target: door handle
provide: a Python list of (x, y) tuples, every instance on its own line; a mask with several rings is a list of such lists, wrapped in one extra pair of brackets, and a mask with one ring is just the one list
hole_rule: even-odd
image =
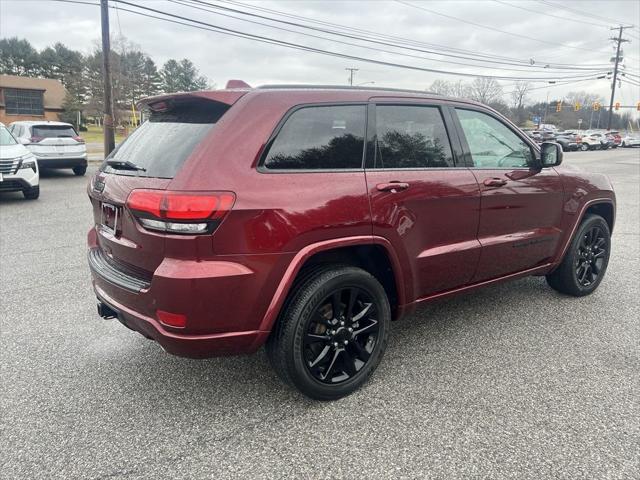
[(507, 184), (507, 181), (503, 179), (493, 177), (495, 178), (488, 178), (483, 181), (483, 184), (488, 187), (499, 187), (503, 186)]
[(398, 191), (405, 190), (409, 188), (409, 184), (402, 182), (390, 182), (388, 183), (381, 183), (376, 185), (377, 190), (382, 191), (387, 191), (392, 193), (396, 193)]

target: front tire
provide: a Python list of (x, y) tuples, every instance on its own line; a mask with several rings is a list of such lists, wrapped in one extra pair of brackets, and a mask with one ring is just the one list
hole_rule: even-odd
[(284, 382), (296, 388), (305, 395), (315, 400), (336, 400), (352, 393), (365, 383), (379, 364), (386, 347), (391, 316), (389, 303), (384, 288), (371, 274), (357, 267), (340, 265), (328, 265), (304, 272), (288, 298), (278, 322), (267, 343), (267, 353), (274, 369)]
[(592, 293), (599, 285), (605, 275), (609, 260), (611, 244), (609, 227), (607, 223), (600, 215), (588, 214), (583, 220), (576, 232), (561, 263), (553, 272), (546, 276), (547, 283), (556, 290), (567, 295), (578, 296), (584, 296)]
[(588, 151), (589, 149), (589, 145), (585, 143), (582, 143), (580, 146), (580, 150), (583, 151)]
[(27, 189), (22, 192), (25, 199), (30, 200), (34, 200), (39, 198), (39, 196), (40, 192), (39, 185)]
[(81, 166), (77, 166), (72, 168), (73, 172), (76, 176), (84, 176), (87, 170), (87, 166), (85, 165)]

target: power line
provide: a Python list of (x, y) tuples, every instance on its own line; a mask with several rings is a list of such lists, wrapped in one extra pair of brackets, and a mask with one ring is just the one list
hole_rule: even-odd
[[(481, 60), (453, 55), (445, 54), (391, 44), (384, 42), (373, 41), (359, 37), (337, 33), (329, 32), (331, 34), (353, 38), (359, 41), (365, 41), (415, 51), (426, 52), (437, 55), (445, 56), (451, 56), (455, 58), (464, 58), (468, 60), (464, 63), (449, 60), (427, 57), (372, 47), (343, 41), (289, 29), (257, 21), (241, 18), (212, 10), (211, 8), (220, 8), (240, 13), (245, 13), (253, 17), (257, 17), (272, 21), (295, 25), (296, 27), (309, 28), (313, 30), (323, 30), (296, 23), (283, 21), (210, 4), (206, 2), (197, 0), (167, 0), (170, 2), (186, 6), (213, 14), (222, 16), (283, 31), (302, 35), (318, 39), (330, 41), (341, 44), (375, 51), (385, 53), (418, 59), (471, 67), (489, 68), (499, 70), (534, 73), (550, 73), (554, 68), (535, 67), (531, 64), (525, 69), (510, 68), (489, 66), (480, 64), (469, 64), (468, 61), (501, 64), (505, 62), (493, 62), (489, 60)], [(570, 70), (576, 70), (592, 72), (603, 69), (581, 68), (577, 67)], [(200, 5), (207, 5), (209, 8), (193, 5), (194, 2)], [(537, 68), (543, 68), (541, 71)], [(566, 68), (557, 68), (563, 70)]]
[(440, 16), (490, 30), (501, 33), (534, 41), (551, 45), (558, 47), (567, 48), (584, 51), (592, 52), (592, 49), (567, 45), (548, 41), (532, 37), (503, 30), (493, 27), (481, 24), (442, 13), (420, 6), (409, 3), (402, 0), (393, 0), (399, 3)]
[(512, 4), (502, 0), (493, 0), (494, 2), (511, 7), (538, 14), (563, 20), (564, 21), (571, 21), (582, 24), (586, 24), (604, 28), (609, 28), (609, 25), (602, 24), (579, 20), (577, 20), (548, 13), (537, 10), (530, 9), (519, 5)]
[[(298, 23), (265, 16), (253, 13), (213, 4), (200, 0), (188, 0), (192, 3), (196, 3), (210, 7), (206, 10), (218, 15), (224, 15), (220, 13), (211, 11), (210, 9), (219, 9), (266, 20), (281, 23), (292, 26), (330, 34), (348, 38), (396, 48), (400, 48), (419, 52), (461, 59), (468, 61), (480, 62), (494, 64), (507, 64), (511, 65), (513, 63), (493, 60), (481, 60), (471, 57), (444, 53), (391, 43), (386, 42), (363, 37)], [(548, 69), (556, 69), (561, 70), (565, 69), (589, 71), (600, 70), (603, 68), (567, 67), (553, 67), (549, 66)], [(469, 66), (468, 64), (439, 59), (426, 58), (427, 60), (436, 61), (460, 65)], [(291, 31), (287, 29), (282, 30), (291, 32), (337, 42), (336, 40), (319, 37), (302, 32)], [(403, 54), (386, 50), (377, 50), (386, 53), (397, 54), (407, 56), (407, 54)], [(273, 28), (283, 28), (258, 22), (249, 22), (255, 23)], [(371, 49), (371, 47), (346, 43), (348, 45)], [(503, 70), (522, 71), (532, 71), (528, 69), (524, 70), (502, 68)], [(245, 22), (249, 20), (232, 17)], [(168, 0), (175, 4), (177, 0)], [(419, 58), (426, 59), (422, 57), (411, 56), (414, 58)], [(530, 64), (527, 66), (532, 69), (533, 65)], [(193, 8), (199, 8), (192, 5)]]
[(571, 8), (563, 4), (558, 4), (545, 0), (535, 0), (540, 3), (559, 9), (563, 9), (569, 11), (587, 18), (600, 18), (619, 24), (623, 24), (628, 22), (622, 22), (622, 21), (603, 16), (601, 13), (595, 14)]
[[(121, 11), (126, 11), (139, 15), (185, 25), (194, 28), (209, 30), (228, 35), (252, 40), (293, 49), (351, 60), (360, 61), (385, 66), (394, 67), (412, 70), (466, 77), (475, 77), (482, 76), (487, 78), (517, 80), (542, 81), (576, 79), (585, 77), (575, 75), (564, 77), (519, 77), (492, 75), (479, 75), (470, 73), (442, 70), (384, 61), (380, 60), (321, 49), (305, 45), (294, 43), (223, 27), (187, 17), (166, 12), (152, 8), (135, 4), (122, 0), (112, 0), (144, 11), (153, 12), (170, 18), (159, 17), (133, 10), (121, 8)], [(172, 19), (177, 19), (191, 23), (180, 22)]]
[[(493, 59), (507, 60), (504, 64), (517, 65), (530, 65), (534, 63), (540, 64), (554, 68), (566, 67), (572, 69), (586, 67), (592, 67), (595, 69), (610, 66), (606, 64), (584, 64), (578, 65), (541, 61), (525, 60), (495, 55), (486, 54), (479, 52), (462, 49), (431, 43), (417, 41), (401, 37), (381, 34), (367, 30), (347, 26), (295, 15), (280, 11), (252, 5), (247, 5), (241, 2), (230, 0), (218, 0), (224, 3), (230, 4), (252, 10), (274, 14), (280, 16), (332, 27), (353, 32), (360, 32), (360, 35), (367, 35), (369, 41), (373, 35), (374, 38), (390, 39), (398, 42), (402, 44), (425, 46), (432, 48), (438, 48), (453, 52), (462, 53), (473, 57), (458, 57), (478, 61), (475, 57), (482, 57)], [(212, 7), (217, 8), (226, 8), (218, 5), (213, 5), (197, 0), (191, 0), (201, 3), (206, 3)], [(321, 30), (327, 33), (338, 34), (342, 34), (343, 32)], [(280, 21), (282, 20), (265, 17), (261, 17), (274, 21)], [(251, 14), (248, 12), (235, 10), (236, 12), (244, 14)], [(440, 55), (446, 55), (440, 52), (428, 52)], [(307, 25), (302, 28), (312, 28)], [(395, 45), (400, 47), (403, 45)]]

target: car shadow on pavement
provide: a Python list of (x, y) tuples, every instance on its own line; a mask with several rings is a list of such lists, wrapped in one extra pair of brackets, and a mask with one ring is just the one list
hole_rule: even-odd
[[(379, 368), (362, 392), (378, 388), (378, 384), (402, 382), (401, 378), (420, 378), (426, 385), (435, 380), (424, 374), (424, 364), (436, 355), (443, 357), (456, 357), (458, 362), (466, 362), (457, 352), (457, 348), (485, 350), (481, 338), (512, 337), (519, 328), (518, 319), (522, 319), (522, 310), (530, 309), (533, 304), (547, 302), (557, 295), (539, 278), (528, 278), (507, 284), (492, 286), (454, 298), (440, 301), (422, 308), (415, 313), (397, 322), (393, 322), (387, 351)], [(122, 380), (133, 388), (145, 384), (142, 388), (168, 399), (183, 396), (189, 408), (202, 409), (222, 408), (243, 409), (268, 397), (280, 405), (292, 402), (304, 405), (323, 405), (306, 398), (283, 384), (271, 368), (264, 347), (253, 355), (225, 357), (197, 360), (176, 357), (166, 353), (154, 342), (139, 336), (126, 354), (128, 360), (119, 366)], [(505, 298), (511, 299), (501, 306), (504, 312), (496, 311), (495, 305)], [(408, 357), (422, 357), (415, 363), (407, 362)], [(358, 391), (350, 397), (363, 395)]]

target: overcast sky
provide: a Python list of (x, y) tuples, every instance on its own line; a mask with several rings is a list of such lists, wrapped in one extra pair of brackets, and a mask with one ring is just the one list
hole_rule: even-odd
[[(398, 1), (288, 1), (248, 2), (240, 0), (250, 6), (265, 8), (411, 40), (526, 61), (533, 59), (538, 63), (553, 62), (567, 64), (607, 64), (613, 53), (608, 26), (617, 26), (616, 21), (635, 22), (636, 27), (626, 31), (625, 60), (629, 73), (640, 75), (640, 2), (633, 0), (580, 1), (554, 0)], [(354, 83), (373, 82), (378, 86), (425, 89), (436, 79), (451, 80), (465, 79), (450, 74), (423, 72), (304, 52), (175, 24), (110, 9), (112, 34), (121, 34), (144, 50), (160, 65), (169, 58), (190, 58), (209, 80), (221, 88), (229, 78), (242, 79), (252, 85), (271, 83), (306, 83), (347, 84), (346, 67), (358, 68)], [(25, 37), (38, 49), (60, 42), (87, 53), (94, 49), (100, 34), (99, 7), (40, 0), (0, 0), (0, 37)], [(553, 74), (526, 66), (495, 65), (499, 67), (527, 70), (523, 72), (473, 66), (463, 59), (432, 56), (426, 59), (395, 55), (269, 28), (163, 0), (144, 1), (128, 0), (133, 3), (232, 29), (340, 53), (433, 69), (489, 75), (545, 77), (587, 75), (592, 72), (570, 70)], [(606, 79), (534, 90), (532, 98), (545, 99), (548, 90), (552, 98), (569, 91), (586, 90), (598, 93), (608, 100), (611, 85)], [(626, 105), (640, 102), (640, 88), (623, 83), (618, 99)], [(371, 44), (367, 44), (371, 47), (427, 57), (425, 53)], [(511, 90), (512, 80), (503, 80), (505, 93)], [(207, 2), (237, 8), (229, 2), (224, 3), (207, 0)], [(342, 38), (341, 41), (365, 45), (357, 40)], [(326, 37), (331, 35), (306, 30), (309, 34)], [(435, 60), (437, 59), (460, 62), (463, 66)], [(514, 35), (477, 26), (488, 26)], [(301, 28), (279, 25), (295, 31)], [(433, 11), (411, 7), (408, 3)], [(263, 15), (274, 15), (252, 10)], [(94, 3), (98, 0), (80, 0)]]

